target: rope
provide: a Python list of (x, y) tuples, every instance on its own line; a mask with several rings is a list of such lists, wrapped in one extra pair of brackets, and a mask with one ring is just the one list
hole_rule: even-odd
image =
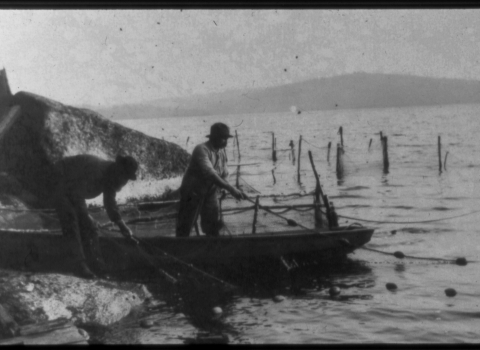
[[(281, 215), (271, 211), (271, 210), (259, 204), (259, 208), (264, 210), (269, 213), (280, 218), (284, 220), (286, 220), (289, 225), (298, 226), (308, 231), (319, 234), (318, 233), (318, 232), (301, 224), (300, 224), (295, 221), (291, 219), (288, 219), (282, 216)], [(255, 201), (247, 197), (246, 198), (246, 199), (254, 204), (255, 204)]]
[[(173, 277), (166, 272), (158, 268), (158, 266), (153, 262), (153, 258), (146, 253), (136, 245), (137, 249), (144, 260), (152, 266), (158, 272), (170, 282), (174, 284), (178, 282), (176, 278)], [(104, 230), (100, 229), (101, 232), (106, 233), (108, 237), (105, 237), (111, 242), (112, 242), (117, 245), (120, 249), (124, 249), (122, 245), (115, 240), (113, 238), (113, 234), (111, 238), (110, 236), (111, 232), (108, 230)]]
[(308, 144), (316, 148), (320, 149), (324, 149), (326, 147), (320, 147), (313, 144), (308, 141), (304, 138), (302, 136), (302, 141), (304, 141)]
[[(400, 259), (406, 258), (419, 260), (440, 261), (441, 261), (445, 263), (450, 263), (460, 265), (465, 265), (467, 264), (466, 259), (462, 258), (458, 258), (454, 260), (450, 259), (437, 258), (425, 257), (418, 257), (406, 255), (399, 251), (392, 253), (382, 251), (367, 247), (364, 246), (357, 248), (378, 253), (391, 256), (394, 256)], [(477, 261), (468, 261), (469, 263), (474, 262), (479, 262)]]
[[(176, 262), (184, 266), (193, 271), (218, 282), (232, 289), (237, 289), (237, 287), (214, 276), (200, 269), (193, 266), (193, 264), (186, 263), (186, 262), (174, 256), (169, 254), (157, 247), (151, 245), (147, 243), (142, 239), (136, 238), (141, 244), (154, 250), (157, 252), (156, 256), (161, 255)], [(147, 252), (143, 251), (138, 245), (136, 245), (140, 253), (146, 257), (153, 266), (158, 269), (156, 265), (152, 263), (152, 259)], [(110, 235), (111, 232), (108, 230), (101, 230), (101, 231)], [(121, 232), (116, 229), (111, 231), (116, 232)], [(173, 280), (177, 280), (176, 279), (170, 276)], [(118, 241), (114, 243), (119, 244)]]
[(426, 220), (420, 221), (381, 221), (373, 220), (361, 219), (343, 215), (338, 215), (338, 217), (366, 222), (382, 224), (405, 224), (424, 223), (435, 222), (448, 220), (462, 217), (478, 213), (480, 212), (480, 210), (477, 210), (472, 212), (455, 216), (437, 219)]

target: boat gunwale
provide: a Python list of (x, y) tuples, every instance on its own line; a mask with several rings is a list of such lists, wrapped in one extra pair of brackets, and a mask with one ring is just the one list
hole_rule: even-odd
[(346, 234), (369, 234), (373, 235), (375, 228), (363, 227), (362, 228), (348, 229), (343, 229), (324, 231), (304, 230), (306, 229), (296, 230), (282, 231), (258, 233), (252, 234), (253, 233), (232, 235), (208, 236), (204, 235), (198, 236), (179, 237), (173, 236), (153, 236), (143, 237), (140, 239), (149, 240), (182, 241), (209, 241), (246, 240), (252, 239), (254, 240), (278, 238), (294, 239), (295, 238), (313, 238), (317, 237), (328, 238), (339, 238), (335, 236), (342, 236)]

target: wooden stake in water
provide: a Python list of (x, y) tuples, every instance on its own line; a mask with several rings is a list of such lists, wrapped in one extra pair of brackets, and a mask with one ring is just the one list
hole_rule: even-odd
[(341, 125), (338, 132), (340, 134), (341, 144), (342, 150), (344, 146), (343, 137), (343, 128)]
[(446, 170), (447, 157), (449, 152), (447, 151), (445, 155), (444, 162), (444, 170)]
[(295, 165), (295, 156), (294, 143), (292, 139), (289, 144), (291, 148), (292, 164)]
[(371, 137), (369, 144), (368, 149), (369, 151), (372, 143), (372, 141), (373, 139)]
[(240, 162), (241, 156), (240, 152), (239, 141), (237, 131), (236, 129), (235, 132), (235, 136), (237, 145), (238, 155), (238, 159)]
[(297, 175), (298, 183), (302, 182), (301, 181), (300, 174), (300, 169), (301, 151), (302, 137), (300, 134), (299, 141), (298, 159)]
[(327, 195), (324, 195), (323, 197), (325, 205), (326, 205), (326, 214), (328, 222), (328, 227), (331, 229), (333, 226), (332, 215), (329, 202), (329, 199)]
[(314, 201), (315, 205), (315, 213), (314, 211), (315, 219), (315, 226), (318, 227), (324, 227), (322, 217), (320, 211), (320, 202), (321, 204), (320, 198), (322, 198), (323, 203), (324, 201), (325, 208), (328, 208), (328, 202), (329, 201), (325, 202), (325, 197), (322, 190), (320, 182), (320, 177), (317, 172), (314, 164), (312, 154), (310, 150), (309, 149), (308, 153), (313, 172), (316, 180), (316, 185)]
[(330, 162), (329, 157), (330, 159), (331, 144), (331, 140), (328, 144), (327, 158), (327, 162)]
[(276, 150), (275, 135), (272, 131), (272, 159), (275, 163), (277, 161)]
[(271, 173), (272, 171), (273, 183), (274, 184), (276, 184), (276, 179), (274, 173), (274, 169), (272, 169)]
[(258, 213), (259, 205), (259, 196), (257, 195), (254, 208), (254, 215), (252, 227), (252, 234), (255, 234), (256, 232), (256, 226)]
[(274, 161), (277, 161), (277, 157), (276, 144), (276, 138), (274, 138), (274, 144), (273, 157), (272, 157)]
[(438, 154), (439, 168), (439, 172), (442, 173), (442, 168), (441, 151), (441, 136), (438, 136)]
[(382, 140), (383, 156), (383, 166), (385, 175), (387, 172), (388, 174), (389, 169), (389, 165), (388, 148), (388, 140), (387, 136), (384, 136)]
[(342, 157), (343, 151), (342, 147), (337, 142), (337, 146), (336, 165), (336, 172), (337, 178), (339, 178), (343, 177), (343, 171), (344, 173)]
[(236, 188), (239, 189), (239, 185), (240, 171), (240, 165), (237, 166), (236, 181)]

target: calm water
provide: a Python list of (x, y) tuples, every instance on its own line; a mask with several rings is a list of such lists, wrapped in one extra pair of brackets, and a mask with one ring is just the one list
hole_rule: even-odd
[[(477, 186), (480, 173), (480, 105), (314, 112), (210, 117), (168, 118), (122, 121), (123, 125), (178, 144), (191, 152), (195, 144), (204, 141), (212, 122), (223, 121), (239, 134), (241, 163), (261, 163), (242, 167), (241, 175), (246, 182), (263, 194), (284, 194), (314, 190), (315, 183), (307, 154), (311, 150), (325, 192), (335, 204), (338, 214), (358, 219), (341, 219), (342, 223), (355, 221), (377, 228), (368, 247), (391, 253), (399, 251), (411, 256), (450, 259), (465, 257), (470, 261), (480, 261), (480, 212), (480, 190)], [(378, 342), (425, 343), (479, 342), (478, 327), (480, 316), (480, 263), (472, 262), (465, 267), (428, 260), (402, 259), (365, 250), (357, 250), (343, 266), (332, 266), (327, 269), (311, 268), (300, 276), (300, 290), (282, 289), (285, 300), (276, 303), (268, 294), (257, 293), (238, 295), (224, 306), (224, 315), (212, 327), (228, 335), (232, 343), (347, 343)], [(147, 330), (124, 325), (118, 326), (127, 341), (145, 343), (179, 343), (205, 329), (195, 323), (181, 307), (166, 302), (136, 317), (154, 319), (158, 325)], [(301, 185), (296, 180), (297, 164), (293, 165), (289, 151), (279, 151), (276, 164), (271, 160), (271, 132), (275, 132), (278, 150), (289, 150), (289, 140), (294, 140), (297, 153), (299, 136), (303, 135), (301, 166)], [(335, 146), (340, 140), (337, 130), (343, 125), (345, 173), (343, 179), (338, 179), (335, 172)], [(388, 137), (390, 167), (388, 175), (383, 173), (379, 131)], [(440, 134), (442, 141), (442, 162), (448, 150), (446, 170), (438, 172), (437, 138)], [(330, 299), (328, 291), (331, 286), (340, 286), (341, 298)], [(238, 163), (231, 140), (226, 150), (231, 163)], [(451, 299), (444, 294), (445, 288), (455, 288), (458, 294)], [(385, 286), (389, 281), (398, 285), (397, 292), (388, 291)], [(332, 141), (331, 162), (327, 162), (327, 144)], [(277, 179), (274, 185), (272, 169)], [(452, 218), (467, 213), (474, 214)]]

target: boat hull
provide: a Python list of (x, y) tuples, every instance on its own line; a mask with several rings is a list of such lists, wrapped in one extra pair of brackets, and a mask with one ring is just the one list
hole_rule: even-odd
[[(152, 260), (147, 258), (152, 255), (157, 262), (167, 261), (172, 257), (193, 264), (227, 266), (231, 263), (259, 259), (275, 259), (286, 256), (291, 257), (311, 256), (320, 260), (343, 256), (364, 245), (371, 239), (374, 229), (354, 227), (356, 228), (340, 228), (326, 232), (317, 232), (301, 230), (295, 230), (283, 232), (213, 237), (202, 236), (180, 237), (162, 236), (140, 237), (141, 242), (140, 246), (135, 246), (117, 233), (99, 238), (103, 255), (108, 266), (114, 272), (121, 272), (152, 267)], [(67, 272), (72, 270), (73, 264), (70, 258), (72, 254), (67, 247), (65, 239), (60, 233), (14, 233), (0, 230), (0, 267), (33, 271), (50, 271)]]
[(368, 242), (373, 234), (374, 229), (362, 228), (363, 229), (342, 230), (319, 233), (310, 231), (298, 230), (276, 233), (270, 233), (213, 237), (197, 236), (176, 238), (172, 237), (155, 237), (148, 240), (149, 244), (183, 260), (191, 262), (199, 262), (207, 264), (226, 263), (233, 261), (257, 258), (278, 258), (282, 256), (309, 255), (315, 254), (320, 258), (335, 255), (345, 255)]

